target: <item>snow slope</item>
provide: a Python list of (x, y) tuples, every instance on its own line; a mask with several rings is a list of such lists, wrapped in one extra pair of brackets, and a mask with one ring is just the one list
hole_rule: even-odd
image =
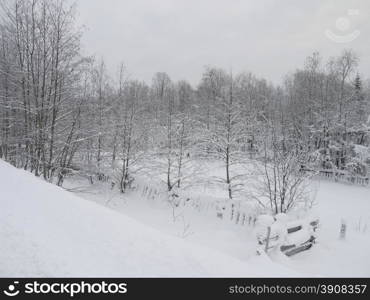
[(167, 277), (190, 276), (202, 277), (234, 276), (240, 277), (255, 276), (297, 276), (295, 272), (272, 262), (268, 257), (256, 256), (246, 262), (220, 252), (189, 243), (185, 240), (162, 233), (113, 210), (75, 196), (24, 171), (16, 169), (0, 160), (0, 277), (39, 276), (80, 276), (85, 277), (116, 276), (129, 277), (144, 276), (148, 277), (163, 276)]
[[(272, 261), (295, 271), (303, 276), (314, 277), (370, 277), (370, 187), (355, 186), (321, 180), (312, 182), (317, 189), (316, 204), (311, 214), (320, 218), (320, 225), (317, 242), (310, 250), (298, 254), (289, 258), (278, 253), (269, 255)], [(121, 213), (162, 232), (174, 236), (183, 236), (184, 226), (181, 218), (174, 223), (172, 210), (167, 203), (159, 198), (151, 199), (143, 195), (140, 189), (121, 195), (117, 189), (112, 190), (110, 184), (98, 183), (92, 185), (85, 179), (72, 178), (64, 185), (74, 190), (77, 195)], [(256, 241), (252, 226), (243, 226), (237, 225), (227, 217), (222, 220), (216, 218), (215, 209), (204, 207), (198, 210), (188, 206), (187, 209), (178, 209), (183, 213), (186, 222), (189, 226), (185, 240), (198, 245), (222, 252), (223, 254), (248, 263), (255, 261)], [(195, 199), (199, 197), (206, 202), (218, 200), (226, 192), (215, 186), (196, 186), (189, 191)], [(347, 223), (347, 231), (345, 240), (339, 239), (340, 228), (342, 219)], [(205, 176), (210, 176), (223, 171), (214, 163), (210, 168), (204, 167), (208, 172)], [(276, 272), (273, 268), (264, 270), (268, 276), (271, 270), (271, 276), (275, 276)], [(138, 183), (143, 187), (147, 182), (151, 183), (150, 178)], [(151, 186), (157, 187), (154, 182)]]
[[(318, 189), (316, 210), (321, 222), (318, 240), (318, 244), (309, 251), (303, 253), (283, 262), (287, 266), (291, 267), (297, 271), (307, 273), (311, 276), (348, 277), (370, 277), (370, 188), (325, 181), (321, 181)], [(344, 240), (339, 239), (340, 229), (342, 219), (346, 225), (346, 236)]]

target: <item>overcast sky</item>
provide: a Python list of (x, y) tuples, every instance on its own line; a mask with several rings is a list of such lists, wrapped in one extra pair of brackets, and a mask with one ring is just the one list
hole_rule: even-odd
[(360, 74), (370, 78), (370, 0), (213, 0), (77, 0), (79, 22), (86, 26), (83, 42), (86, 53), (104, 58), (112, 75), (118, 68), (118, 64), (123, 61), (134, 78), (150, 82), (154, 73), (160, 71), (168, 73), (173, 80), (185, 79), (194, 84), (198, 83), (205, 65), (214, 65), (238, 72), (243, 70), (250, 71), (275, 83), (279, 84), (285, 74), (303, 65), (304, 59), (314, 51), (319, 51), (324, 58), (339, 54), (344, 48), (353, 48), (361, 58)]

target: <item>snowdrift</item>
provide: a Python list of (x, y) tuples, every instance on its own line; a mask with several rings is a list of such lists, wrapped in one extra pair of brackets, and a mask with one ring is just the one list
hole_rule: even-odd
[(272, 262), (269, 258), (264, 256), (254, 257), (246, 262), (207, 248), (192, 244), (182, 239), (166, 235), (154, 229), (144, 225), (122, 214), (92, 202), (82, 199), (23, 170), (19, 170), (0, 160), (0, 277), (34, 276), (69, 277), (172, 277), (187, 276), (201, 277), (208, 276), (212, 277), (225, 276), (241, 277), (260, 276), (297, 276), (292, 271)]

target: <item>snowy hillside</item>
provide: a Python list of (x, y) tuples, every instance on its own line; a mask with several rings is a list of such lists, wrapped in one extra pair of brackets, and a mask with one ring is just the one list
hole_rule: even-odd
[(22, 170), (19, 170), (0, 160), (0, 276), (90, 276), (239, 276), (298, 276), (296, 273), (270, 261), (267, 257), (254, 257), (246, 262), (213, 250), (192, 244), (185, 240), (167, 235), (140, 223), (124, 215), (102, 206), (78, 197), (55, 186), (47, 183)]
[[(196, 201), (184, 207), (177, 208), (175, 213), (181, 217), (174, 223), (172, 209), (165, 200), (163, 195), (147, 196), (150, 194), (143, 195), (142, 190), (148, 184), (154, 187), (161, 186), (154, 178), (143, 178), (136, 182), (139, 186), (138, 190), (122, 194), (116, 189), (112, 189), (110, 184), (99, 182), (92, 185), (86, 179), (74, 177), (67, 180), (64, 186), (75, 192), (78, 196), (110, 208), (134, 219), (150, 227), (175, 237), (185, 237), (185, 241), (200, 245), (220, 252), (241, 261), (250, 263), (256, 259), (256, 239), (253, 226), (236, 224), (228, 215), (222, 220), (216, 217), (216, 209), (211, 204), (216, 202), (226, 193), (222, 188), (212, 185), (208, 186), (192, 187), (187, 191), (187, 195)], [(304, 276), (315, 277), (329, 277), (346, 276), (351, 277), (370, 276), (370, 188), (321, 180), (313, 180), (313, 185), (316, 192), (315, 203), (310, 213), (320, 219), (317, 241), (313, 248), (289, 258), (276, 252), (270, 256), (273, 262), (287, 267)], [(198, 162), (202, 168), (208, 170), (206, 176), (212, 176), (223, 172), (222, 164), (210, 163), (205, 166), (203, 162)], [(346, 236), (343, 240), (339, 238), (340, 227), (343, 219), (346, 224)], [(265, 270), (266, 274), (270, 272), (273, 277), (276, 273), (273, 268)]]
[(370, 25), (363, 13), (370, 10), (370, 1), (359, 1), (367, 4), (350, 9), (347, 1), (317, 1), (308, 8), (294, 0), (281, 5), (269, 0), (253, 1), (209, 1), (201, 5), (195, 0), (165, 1), (163, 6), (154, 1), (75, 0), (0, 0), (0, 277), (246, 277), (370, 277), (370, 61), (366, 55), (369, 45), (365, 33)]

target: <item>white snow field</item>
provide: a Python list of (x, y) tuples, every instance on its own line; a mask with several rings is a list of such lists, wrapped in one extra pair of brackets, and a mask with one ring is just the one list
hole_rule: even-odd
[[(370, 187), (355, 186), (327, 181), (314, 181), (317, 193), (312, 215), (320, 217), (320, 224), (316, 244), (309, 250), (300, 253), (288, 258), (280, 253), (272, 253), (269, 258), (275, 263), (288, 268), (298, 276), (321, 277), (370, 277)], [(69, 188), (85, 199), (93, 201), (129, 216), (144, 224), (176, 237), (183, 237), (186, 242), (204, 246), (212, 250), (216, 249), (228, 256), (250, 264), (261, 258), (256, 256), (256, 239), (253, 226), (239, 226), (225, 218), (221, 220), (216, 217), (215, 209), (198, 209), (193, 207), (176, 209), (175, 213), (178, 217), (175, 223), (173, 219), (173, 210), (161, 199), (152, 199), (143, 196), (141, 190), (120, 194), (116, 188), (112, 190), (110, 185), (105, 183), (90, 185), (86, 179), (74, 179), (64, 184)], [(193, 187), (189, 193), (192, 198), (199, 198), (209, 202), (221, 199), (226, 192), (214, 186), (203, 187)], [(256, 268), (266, 276), (276, 276), (275, 266), (260, 265)], [(140, 189), (149, 182), (155, 187), (160, 189), (160, 182), (154, 179), (142, 178), (138, 182)], [(339, 239), (342, 218), (346, 224), (346, 236), (344, 240)], [(219, 168), (213, 162), (210, 168), (211, 175), (221, 173), (223, 167)]]
[[(177, 222), (173, 221), (173, 212), (164, 202), (144, 198), (138, 190), (122, 195), (108, 184), (99, 183), (91, 185), (84, 179), (67, 182), (66, 187), (75, 187), (75, 194), (44, 181), (25, 171), (17, 169), (0, 160), (0, 277), (38, 276), (125, 277), (223, 277), (297, 277), (306, 276), (355, 277), (370, 277), (370, 188), (360, 187), (321, 181), (318, 188), (316, 214), (321, 218), (317, 244), (311, 249), (288, 258), (278, 253), (267, 256), (256, 256), (256, 239), (251, 226), (239, 226), (230, 221), (216, 218), (213, 210), (206, 211), (193, 209), (177, 210)], [(339, 240), (339, 229), (342, 218), (347, 223), (347, 234), (344, 240)], [(204, 198), (209, 197), (209, 192), (204, 191)], [(214, 198), (220, 194), (216, 189)]]
[(78, 197), (52, 184), (46, 182), (23, 170), (19, 170), (0, 160), (0, 277), (41, 276), (57, 277), (63, 276), (99, 277), (103, 276), (138, 277), (168, 277), (191, 276), (197, 277), (234, 276), (240, 277), (257, 276), (299, 276), (299, 274), (282, 265), (272, 262), (268, 256), (255, 256), (245, 260), (202, 245), (196, 245), (189, 241), (166, 234), (142, 224), (126, 215)]

